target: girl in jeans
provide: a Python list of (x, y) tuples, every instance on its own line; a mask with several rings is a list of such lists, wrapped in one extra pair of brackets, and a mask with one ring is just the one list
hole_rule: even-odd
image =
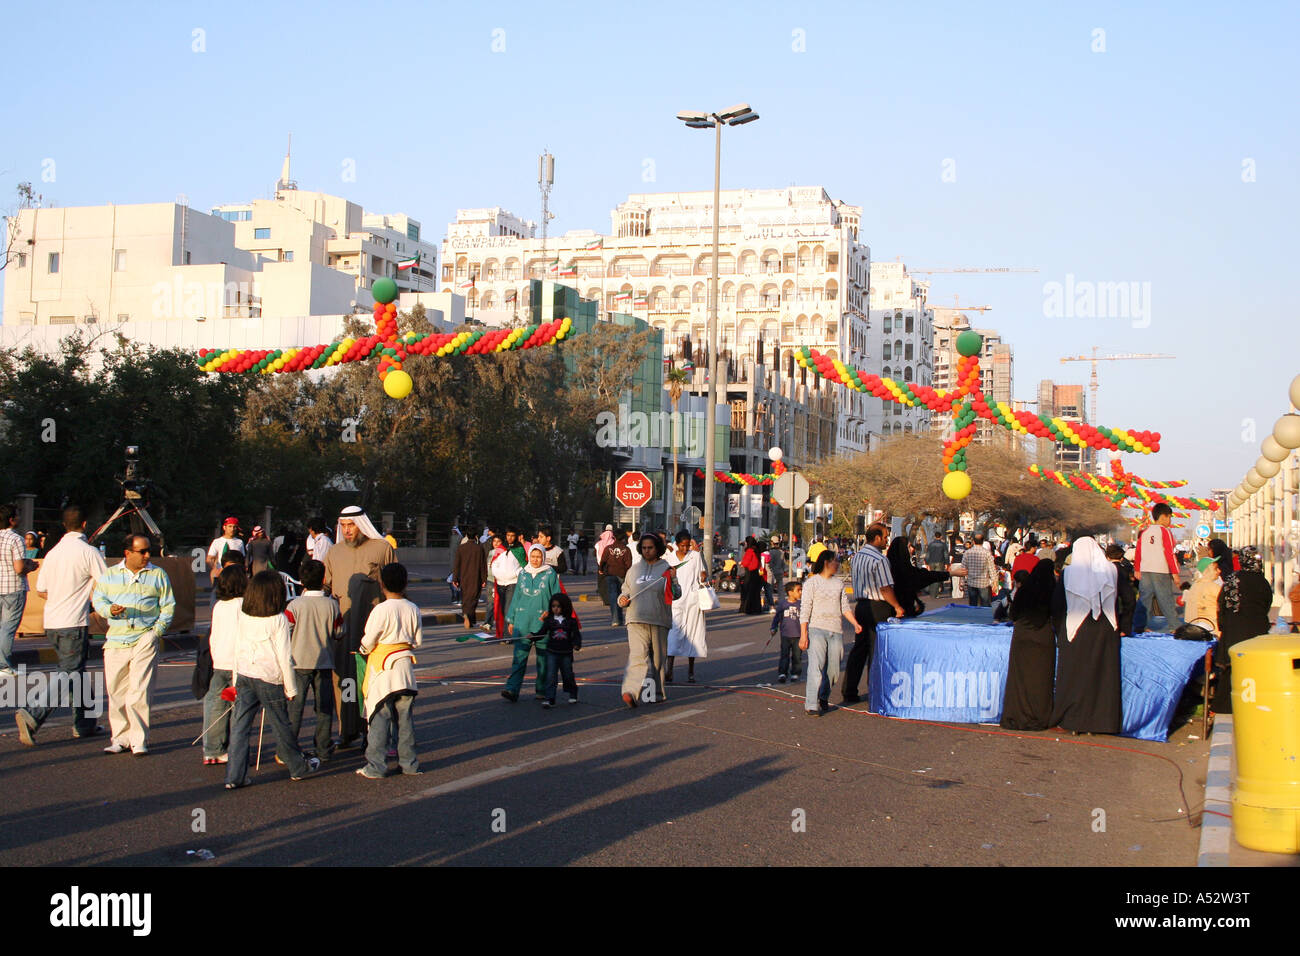
[(812, 573), (803, 585), (800, 612), (801, 639), (799, 646), (807, 655), (806, 714), (817, 717), (829, 709), (828, 697), (831, 689), (838, 682), (843, 646), (841, 620), (847, 620), (858, 634), (862, 628), (852, 613), (843, 583), (838, 576), (839, 562), (837, 552), (827, 548), (819, 554), (813, 564)]
[(212, 611), (209, 645), (213, 669), (208, 691), (204, 698), (203, 716), (205, 731), (203, 735), (204, 765), (226, 764), (232, 707), (223, 698), (223, 692), (233, 686), (232, 675), (239, 618), (247, 583), (247, 576), (242, 566), (233, 564), (226, 567), (217, 578), (215, 591), (217, 602)]
[(285, 613), (285, 588), (279, 573), (268, 569), (255, 574), (246, 588), (237, 626), (232, 673), (234, 687), (222, 692), (222, 698), (235, 701), (232, 736), (225, 787), (232, 790), (248, 785), (249, 741), (257, 711), (264, 710), (280, 754), (284, 754), (292, 779), (298, 780), (319, 769), (319, 758), (304, 758), (291, 731), (286, 698), (296, 695), (296, 679), (291, 656), (291, 629)]

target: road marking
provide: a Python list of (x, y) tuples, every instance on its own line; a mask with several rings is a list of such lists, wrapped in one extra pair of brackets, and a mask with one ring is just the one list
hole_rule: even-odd
[(542, 756), (470, 775), (400, 798), (405, 801), (413, 801), (459, 791), (511, 775), (538, 764), (571, 754), (584, 749), (613, 741), (627, 735), (640, 732), (649, 728), (688, 718), (706, 712), (701, 707), (679, 711), (650, 721), (638, 722), (624, 729), (567, 747)]
[(743, 642), (741, 643), (732, 645), (725, 647), (721, 647), (715, 648), (715, 653), (724, 653), (738, 650), (745, 647), (751, 646), (754, 642)]
[(1231, 846), (1231, 769), (1234, 744), (1232, 714), (1216, 714), (1211, 739), (1197, 866), (1202, 867), (1229, 866)]

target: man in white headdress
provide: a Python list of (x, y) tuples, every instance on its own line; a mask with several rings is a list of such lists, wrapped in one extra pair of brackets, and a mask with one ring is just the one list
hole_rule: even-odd
[(1122, 709), (1120, 657), (1121, 641), (1117, 628), (1117, 570), (1092, 537), (1081, 537), (1073, 543), (1070, 563), (1063, 569), (1054, 605), (1057, 635), (1058, 659), (1054, 714), (1050, 724), (1079, 733), (1119, 734), (1122, 729)]
[[(339, 707), (341, 747), (347, 747), (365, 731), (358, 704), (356, 663), (353, 654), (359, 650), (367, 619), (373, 607), (383, 599), (379, 576), (380, 569), (396, 560), (394, 549), (375, 527), (362, 508), (350, 505), (341, 511), (338, 519), (336, 544), (325, 555), (325, 587), (339, 602), (343, 620), (339, 643), (335, 650), (335, 692)], [(347, 679), (353, 682), (347, 689), (341, 686)]]

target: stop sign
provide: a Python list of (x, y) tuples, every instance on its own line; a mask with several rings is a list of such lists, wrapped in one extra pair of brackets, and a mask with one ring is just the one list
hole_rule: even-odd
[(640, 471), (629, 471), (621, 474), (615, 482), (615, 498), (619, 503), (628, 508), (637, 509), (645, 506), (653, 497), (653, 484), (649, 477)]

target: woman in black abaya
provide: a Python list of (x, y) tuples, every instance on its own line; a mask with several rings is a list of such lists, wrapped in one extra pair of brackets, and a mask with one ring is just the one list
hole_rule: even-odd
[(1012, 597), (1009, 615), (1014, 624), (1003, 699), (1001, 727), (1014, 730), (1041, 731), (1052, 726), (1056, 661), (1056, 648), (1052, 618), (1052, 603), (1057, 581), (1051, 562), (1039, 561)]
[[(1247, 546), (1239, 551), (1240, 569), (1226, 578), (1218, 597), (1218, 620), (1221, 636), (1215, 652), (1215, 660), (1220, 673), (1210, 708), (1216, 713), (1231, 713), (1231, 648), (1242, 641), (1268, 634), (1270, 627), (1269, 616), (1273, 598), (1273, 590), (1262, 570), (1262, 561), (1255, 546)], [(1220, 568), (1225, 563), (1220, 557)]]
[(1071, 563), (1063, 569), (1054, 604), (1058, 655), (1054, 709), (1051, 724), (1078, 733), (1118, 734), (1122, 728), (1122, 706), (1120, 656), (1121, 647), (1116, 614), (1117, 572), (1093, 538), (1083, 537), (1074, 542)]
[(919, 600), (920, 591), (929, 585), (948, 581), (952, 577), (949, 571), (933, 571), (917, 567), (913, 564), (907, 539), (903, 535), (895, 538), (888, 548), (887, 555), (894, 583), (894, 592), (907, 617), (917, 616), (924, 610), (924, 606)]

